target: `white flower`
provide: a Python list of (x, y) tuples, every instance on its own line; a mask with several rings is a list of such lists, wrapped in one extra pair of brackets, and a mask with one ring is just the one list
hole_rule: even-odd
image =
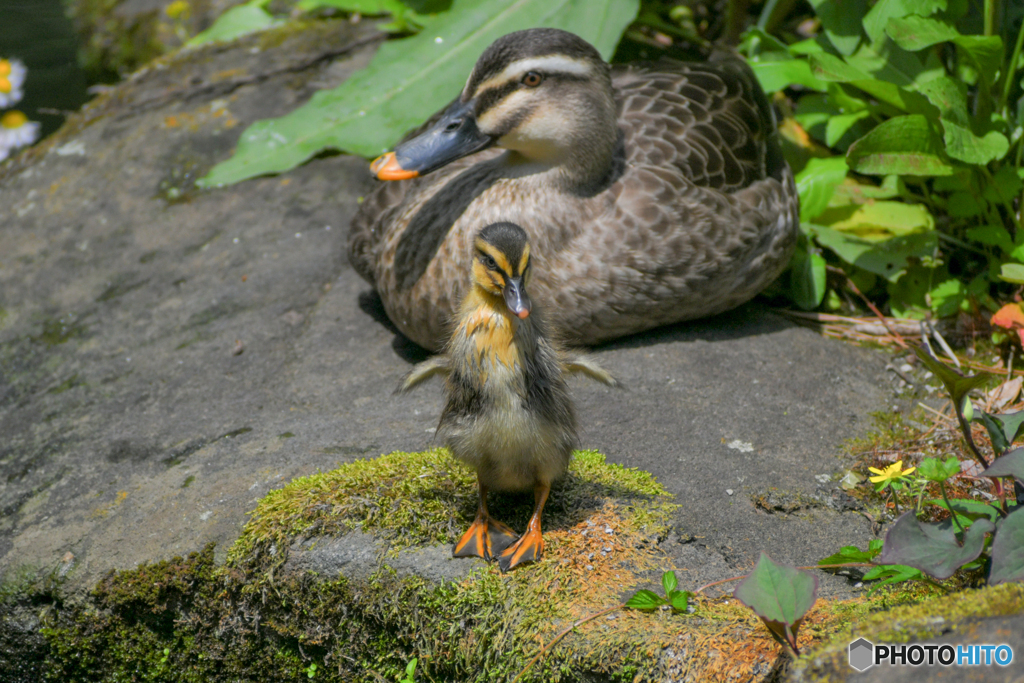
[(0, 161), (6, 158), (13, 149), (24, 146), (31, 145), (38, 138), (40, 130), (40, 124), (29, 120), (21, 111), (12, 110), (5, 113), (0, 119)]
[(18, 60), (0, 59), (0, 108), (6, 108), (16, 103), (22, 99), (23, 93), (22, 89), (27, 71), (26, 67)]

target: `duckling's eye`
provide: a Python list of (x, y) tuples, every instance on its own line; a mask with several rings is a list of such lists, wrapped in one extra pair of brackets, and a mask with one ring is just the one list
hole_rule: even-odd
[(534, 71), (526, 73), (523, 77), (521, 82), (528, 87), (536, 87), (540, 85), (543, 80), (542, 74)]
[(488, 269), (493, 270), (497, 270), (497, 264), (493, 257), (485, 254), (481, 258), (482, 262)]

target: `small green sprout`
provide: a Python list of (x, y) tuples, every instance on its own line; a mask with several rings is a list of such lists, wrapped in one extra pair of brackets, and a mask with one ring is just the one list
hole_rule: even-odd
[(652, 610), (668, 604), (674, 611), (685, 611), (688, 607), (688, 600), (694, 594), (688, 591), (677, 590), (677, 578), (673, 571), (665, 571), (662, 577), (662, 585), (665, 592), (664, 598), (649, 590), (643, 589), (638, 591), (625, 603), (626, 607), (642, 610)]

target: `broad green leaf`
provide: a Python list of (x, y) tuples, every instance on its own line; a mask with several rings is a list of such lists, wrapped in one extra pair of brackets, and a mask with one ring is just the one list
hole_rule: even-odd
[(967, 499), (951, 499), (948, 507), (942, 498), (928, 500), (928, 502), (944, 509), (957, 513), (967, 520), (968, 524), (979, 518), (985, 518), (993, 522), (997, 522), (1001, 517), (999, 509), (995, 506), (991, 504)]
[(673, 609), (680, 611), (686, 611), (688, 608), (688, 603), (689, 599), (693, 594), (688, 591), (673, 590), (668, 598), (669, 602)]
[(296, 6), (299, 10), (308, 11), (324, 7), (329, 7), (350, 12), (358, 12), (365, 15), (378, 15), (400, 11), (406, 7), (398, 0), (301, 0)]
[(997, 454), (1001, 454), (1009, 448), (1017, 438), (1024, 424), (1024, 411), (995, 415), (987, 413), (982, 413), (981, 420), (988, 432), (994, 449)]
[(856, 546), (844, 546), (836, 553), (818, 561), (818, 565), (829, 565), (859, 563), (868, 562), (876, 556), (881, 550), (881, 544), (877, 543), (873, 548), (870, 544), (868, 550), (862, 551)]
[(826, 135), (825, 139), (826, 143), (829, 147), (835, 147), (844, 135), (856, 124), (860, 121), (870, 117), (870, 111), (861, 111), (848, 114), (840, 114), (829, 118), (826, 125)]
[(846, 176), (848, 168), (844, 157), (830, 157), (825, 159), (817, 158), (810, 159), (805, 167), (795, 178), (797, 188), (800, 199), (800, 218), (804, 221), (813, 219), (826, 209), (836, 187)]
[(937, 246), (937, 236), (933, 233), (921, 233), (879, 242), (873, 242), (819, 225), (816, 231), (816, 241), (831, 250), (844, 261), (894, 282), (907, 270), (909, 258), (919, 259), (933, 255)]
[(672, 592), (676, 590), (678, 584), (676, 574), (672, 571), (665, 571), (662, 576), (662, 585), (665, 592), (666, 596), (670, 596)]
[(1019, 195), (1024, 187), (1016, 169), (1009, 165), (1004, 165), (994, 175), (991, 182), (983, 183), (983, 197), (990, 202), (997, 203), (1012, 204), (1013, 200)]
[(790, 263), (790, 290), (789, 294), (796, 306), (804, 310), (812, 310), (820, 305), (827, 289), (826, 278), (826, 262), (820, 254), (808, 252), (805, 248), (798, 247)]
[[(952, 217), (971, 217), (981, 215), (984, 210), (982, 205), (974, 195), (968, 192), (961, 191), (952, 193), (947, 200), (947, 213)], [(968, 229), (968, 233), (975, 229)]]
[(206, 43), (218, 41), (228, 41), (249, 33), (266, 29), (274, 25), (275, 20), (264, 8), (271, 0), (253, 0), (247, 3), (230, 8), (225, 12), (207, 29), (198, 34), (189, 40), (186, 45), (190, 47)]
[(901, 48), (911, 51), (917, 51), (945, 41), (952, 41), (959, 37), (960, 33), (951, 25), (944, 21), (913, 15), (902, 17), (892, 17), (885, 26), (885, 31)]
[(243, 133), (232, 158), (215, 166), (198, 184), (209, 187), (232, 183), (259, 175), (281, 172), (299, 165), (324, 149), (336, 149), (373, 158), (395, 143), (407, 130), (419, 124), (456, 97), (479, 56), (498, 36), (529, 27), (554, 27), (572, 31), (592, 43), (607, 60), (624, 29), (637, 14), (638, 0), (592, 0), (586, 3), (572, 0), (454, 0), (449, 12), (424, 18), (424, 28), (416, 37), (384, 42), (369, 65), (332, 90), (318, 92), (307, 104), (281, 118), (257, 122)]
[(750, 608), (760, 617), (766, 621), (784, 624), (794, 627), (813, 605), (816, 599), (818, 581), (816, 576), (787, 565), (776, 564), (766, 553), (762, 552), (753, 572), (741, 582), (734, 592), (734, 597)]
[(958, 37), (955, 41), (959, 51), (966, 53), (974, 62), (978, 70), (979, 75), (984, 79), (986, 83), (990, 83), (1000, 69), (1003, 57), (1003, 45), (1000, 36), (965, 35)]
[(1013, 248), (1013, 243), (1012, 238), (1004, 226), (996, 224), (967, 229), (967, 237), (972, 240), (983, 244), (996, 247), (1005, 252), (1010, 252)]
[(1024, 284), (1024, 265), (1012, 263), (1003, 263), (999, 275), (1000, 279), (1015, 284)]
[(956, 475), (961, 471), (961, 466), (959, 460), (953, 456), (941, 461), (936, 458), (926, 458), (922, 460), (917, 469), (917, 474), (922, 477), (930, 481), (939, 482), (943, 482)]
[(935, 221), (925, 206), (894, 201), (877, 201), (861, 204), (853, 204), (831, 207), (819, 214), (816, 223), (874, 242), (920, 233), (930, 232), (935, 229)]
[(930, 355), (924, 348), (915, 346), (913, 349), (915, 353), (922, 362), (943, 384), (951, 400), (955, 406), (963, 406), (964, 399), (970, 391), (982, 385), (991, 377), (990, 373), (981, 372), (975, 375), (965, 376)]
[(941, 118), (944, 131), (944, 139), (946, 146), (946, 151), (950, 157), (972, 164), (985, 165), (991, 161), (1004, 158), (1009, 150), (1009, 142), (1003, 134), (996, 131), (990, 131), (980, 138), (968, 128)]
[(751, 61), (750, 65), (762, 88), (765, 92), (769, 93), (781, 90), (794, 84), (798, 84), (814, 90), (825, 92), (827, 88), (827, 84), (814, 76), (807, 61), (802, 59), (788, 59), (786, 60), (763, 60)]
[(815, 11), (829, 40), (839, 53), (845, 55), (852, 54), (858, 46), (863, 36), (860, 21), (867, 9), (867, 0), (845, 0), (839, 3), (832, 0), (809, 0)]
[(866, 33), (872, 42), (880, 42), (883, 38), (886, 27), (891, 19), (915, 15), (926, 17), (947, 8), (946, 0), (879, 0), (864, 17), (862, 22)]
[(965, 532), (961, 544), (957, 539), (955, 526), (948, 521), (938, 524), (921, 524), (912, 512), (907, 512), (900, 517), (886, 535), (883, 551), (877, 559), (882, 564), (899, 564), (917, 568), (937, 579), (944, 580), (953, 575), (957, 569), (978, 557), (984, 549), (985, 534), (995, 530), (995, 524), (984, 518), (976, 520)]
[(643, 589), (636, 592), (625, 604), (625, 606), (633, 609), (646, 610), (655, 609), (667, 603), (666, 600), (649, 590)]
[(853, 144), (847, 152), (847, 161), (851, 168), (860, 173), (880, 175), (896, 174), (900, 175), (929, 176), (950, 175), (954, 170), (945, 159), (937, 139), (924, 116), (916, 114), (892, 118), (879, 125), (870, 133)]
[(930, 290), (927, 295), (930, 302), (930, 308), (935, 315), (940, 318), (945, 318), (956, 314), (967, 299), (967, 287), (959, 278), (951, 278), (941, 282)]
[(992, 465), (982, 472), (982, 476), (991, 477), (997, 477), (1012, 476), (1024, 482), (1024, 448), (1018, 448), (997, 458)]
[(872, 568), (864, 574), (863, 579), (867, 581), (879, 580), (879, 583), (874, 585), (868, 592), (869, 595), (884, 586), (910, 580), (925, 580), (924, 574), (918, 569), (904, 565), (884, 565)]
[(999, 523), (997, 532), (990, 549), (991, 561), (991, 567), (988, 579), (988, 584), (993, 585), (1009, 581), (1024, 581), (1024, 513), (1019, 507)]

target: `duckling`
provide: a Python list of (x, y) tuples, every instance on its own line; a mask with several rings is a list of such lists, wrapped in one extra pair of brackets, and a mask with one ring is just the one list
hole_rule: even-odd
[[(447, 399), (437, 430), (455, 457), (477, 472), (480, 503), (473, 523), (454, 547), (452, 556), (497, 559), (502, 572), (541, 558), (544, 546), (540, 519), (552, 483), (564, 473), (579, 439), (575, 413), (564, 375), (579, 372), (613, 387), (619, 382), (589, 358), (568, 356), (548, 339), (544, 323), (526, 291), (533, 271), (530, 243), (526, 232), (518, 225), (502, 221), (481, 229), (474, 239), (471, 286), (460, 307), (457, 324), (443, 355), (418, 364), (403, 381), (398, 391), (406, 392), (433, 375), (445, 374)], [(527, 490), (532, 488), (536, 503), (525, 534), (520, 538), (507, 526), (491, 518), (487, 505), (488, 490)]]
[(785, 269), (796, 241), (799, 204), (792, 174), (780, 152), (771, 108), (750, 69), (738, 58), (691, 64), (664, 60), (652, 66), (609, 67), (594, 47), (574, 34), (554, 29), (530, 29), (500, 37), (480, 57), (459, 97), (370, 167), (382, 183), (366, 197), (350, 226), (349, 257), (355, 269), (376, 289), (391, 320), (408, 338), (433, 351), (444, 346), (446, 325), (464, 296), (466, 284), (459, 275), (474, 253), (476, 227), (505, 220), (524, 226), (536, 251), (537, 274), (530, 291), (567, 342), (588, 345), (659, 326), (725, 311), (750, 299)]

